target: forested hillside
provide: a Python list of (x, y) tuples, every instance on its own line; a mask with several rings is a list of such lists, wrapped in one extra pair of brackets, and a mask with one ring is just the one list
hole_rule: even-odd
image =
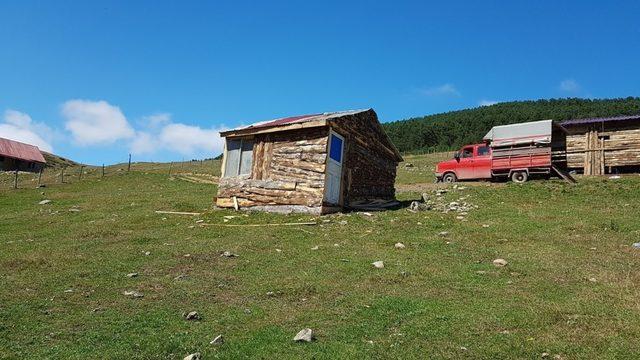
[(480, 141), (492, 126), (547, 119), (562, 120), (581, 118), (636, 114), (640, 114), (640, 97), (629, 97), (624, 99), (607, 99), (599, 100), (577, 99), (559, 99), (509, 102), (469, 109), (392, 122), (383, 124), (385, 129), (400, 151), (406, 153), (413, 153), (437, 150), (449, 150), (466, 144)]

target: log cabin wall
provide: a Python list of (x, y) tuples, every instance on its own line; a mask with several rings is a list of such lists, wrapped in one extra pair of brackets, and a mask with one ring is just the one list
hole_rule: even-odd
[(45, 166), (45, 164), (37, 162), (29, 161), (7, 157), (0, 156), (0, 171), (14, 171), (16, 170), (24, 172), (32, 172), (36, 173), (41, 171)]
[(313, 128), (254, 135), (253, 160), (251, 175), (246, 176), (220, 178), (217, 202), (218, 207), (235, 207), (233, 196), (239, 207), (245, 207), (271, 211), (320, 213), (322, 209), (322, 201), (324, 194), (325, 168), (327, 149), (328, 127)]
[(604, 174), (609, 167), (640, 166), (640, 121), (629, 122), (617, 121), (567, 127), (570, 133), (567, 137), (567, 167), (575, 169), (582, 169), (588, 175)]
[(346, 144), (343, 168), (342, 191), (342, 203), (347, 206), (351, 201), (375, 199), (395, 199), (395, 183), (396, 171), (399, 159), (392, 149), (385, 134), (378, 122), (376, 114), (372, 110), (333, 120), (330, 124), (334, 131), (343, 136)]

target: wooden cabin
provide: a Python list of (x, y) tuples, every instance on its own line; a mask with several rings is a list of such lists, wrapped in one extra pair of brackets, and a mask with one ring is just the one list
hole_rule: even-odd
[(395, 200), (395, 181), (397, 165), (402, 161), (402, 157), (382, 128), (373, 109), (327, 113), (298, 116), (273, 120), (219, 133), (225, 140), (221, 176), (216, 206), (289, 213), (294, 212), (323, 214), (369, 203), (384, 204)]
[(12, 171), (39, 172), (46, 166), (46, 161), (44, 157), (37, 146), (32, 145), (4, 138), (0, 138), (0, 171)]
[(571, 170), (581, 171), (586, 175), (600, 175), (614, 173), (640, 172), (640, 115), (625, 116), (568, 120), (560, 124), (569, 132), (566, 139), (567, 167)]

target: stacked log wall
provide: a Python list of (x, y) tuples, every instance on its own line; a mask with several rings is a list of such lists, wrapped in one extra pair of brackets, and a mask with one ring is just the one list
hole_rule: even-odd
[(319, 128), (285, 131), (280, 133), (258, 134), (254, 138), (252, 173), (248, 176), (224, 178), (220, 179), (217, 204), (224, 207), (234, 207), (234, 196), (240, 207), (250, 207), (275, 209), (279, 206), (293, 211), (317, 213), (321, 210), (324, 189), (328, 128)]
[(343, 182), (342, 195), (344, 204), (348, 205), (350, 201), (377, 199), (395, 199), (395, 182), (398, 159), (391, 147), (373, 111), (369, 111), (334, 120), (331, 124), (332, 128), (346, 139), (346, 147), (343, 166)]
[[(632, 166), (636, 166), (640, 165), (640, 124), (634, 124), (636, 125), (616, 126), (609, 125), (604, 128), (599, 126), (587, 128), (575, 128), (570, 130), (572, 134), (567, 136), (567, 166), (570, 168), (583, 168), (585, 164), (585, 153), (592, 151), (604, 151), (604, 167)], [(587, 146), (587, 137), (584, 135), (590, 131), (597, 131), (597, 137), (607, 137), (604, 141), (604, 148), (601, 146)]]

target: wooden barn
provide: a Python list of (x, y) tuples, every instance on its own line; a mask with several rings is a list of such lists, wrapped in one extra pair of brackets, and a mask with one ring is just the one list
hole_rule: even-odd
[(229, 207), (289, 213), (294, 212), (321, 214), (338, 211), (351, 207), (388, 204), (395, 201), (395, 180), (397, 166), (402, 157), (382, 128), (373, 109), (316, 114), (282, 118), (220, 133), (225, 140), (222, 167), (222, 171), (216, 203), (218, 207)]
[(2, 138), (0, 138), (0, 171), (13, 171), (38, 172), (45, 167), (46, 161), (43, 156), (38, 147), (20, 142)]
[(567, 161), (567, 167), (574, 170), (581, 171), (586, 175), (600, 175), (614, 173), (640, 172), (640, 115), (633, 116), (623, 116), (603, 118), (595, 118), (568, 120), (560, 124), (569, 132), (566, 139)]

